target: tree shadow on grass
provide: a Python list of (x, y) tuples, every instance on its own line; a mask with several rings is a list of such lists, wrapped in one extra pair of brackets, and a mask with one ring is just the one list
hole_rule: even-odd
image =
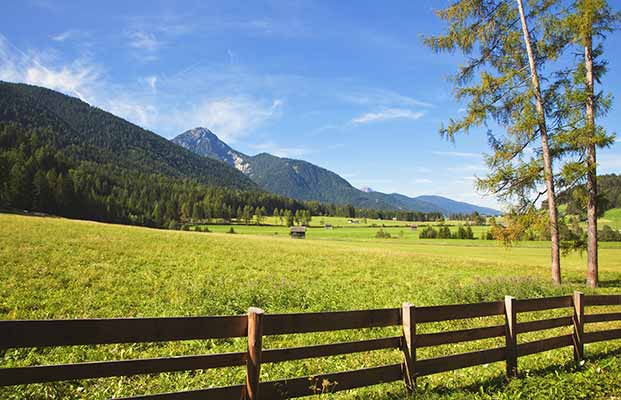
[[(468, 385), (453, 387), (442, 386), (428, 387), (427, 385), (418, 387), (417, 391), (419, 395), (426, 394), (438, 396), (447, 396), (457, 394), (468, 397), (478, 394), (482, 392), (490, 394), (496, 392), (501, 392), (506, 386), (508, 381), (504, 374), (499, 375)], [(562, 364), (551, 365), (541, 368), (529, 369), (527, 373), (528, 377), (543, 377), (560, 372), (563, 373), (579, 373), (582, 368), (577, 366), (574, 361), (568, 361)], [(621, 348), (610, 351), (593, 353), (585, 356), (585, 361), (591, 362), (595, 362), (614, 357), (621, 357)], [(523, 372), (519, 374), (517, 379), (523, 379), (527, 375)], [(388, 400), (396, 398), (389, 395), (382, 399)], [(415, 399), (417, 394), (412, 394), (409, 398)]]
[[(586, 279), (574, 277), (569, 277), (564, 279), (564, 284), (572, 286), (579, 286), (577, 290), (585, 292), (585, 294), (591, 292), (593, 289), (586, 287)], [(598, 287), (601, 288), (621, 288), (621, 277), (612, 279), (604, 280), (600, 280)]]

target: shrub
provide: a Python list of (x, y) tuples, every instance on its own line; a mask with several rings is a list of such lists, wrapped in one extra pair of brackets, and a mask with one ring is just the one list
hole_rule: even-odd
[(234, 234), (236, 233), (233, 227), (230, 227), (228, 231), (226, 232), (230, 234)]
[(431, 225), (427, 225), (420, 231), (419, 238), (424, 239), (437, 238), (438, 236), (438, 231), (436, 231)]
[(391, 238), (391, 234), (389, 232), (385, 232), (383, 229), (379, 229), (381, 230), (378, 230), (375, 236), (377, 238)]

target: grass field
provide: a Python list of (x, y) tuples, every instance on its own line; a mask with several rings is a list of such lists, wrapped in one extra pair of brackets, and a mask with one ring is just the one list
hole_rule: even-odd
[[(418, 305), (442, 304), (498, 300), (508, 293), (520, 298), (568, 294), (577, 288), (589, 293), (583, 286), (586, 258), (578, 253), (563, 259), (563, 287), (548, 285), (549, 252), (544, 242), (529, 242), (507, 249), (490, 240), (422, 240), (407, 227), (387, 228), (397, 239), (374, 239), (377, 227), (310, 228), (307, 240), (289, 240), (286, 228), (270, 226), (234, 226), (238, 234), (226, 234), (227, 226), (209, 226), (213, 233), (169, 231), (58, 219), (0, 214), (0, 318), (5, 319), (218, 315), (244, 314), (249, 306), (258, 306), (269, 312), (316, 311), (398, 307), (406, 300)], [(610, 399), (621, 393), (621, 341), (586, 346), (588, 359), (581, 371), (575, 371), (570, 348), (519, 359), (523, 379), (504, 382), (504, 363), (497, 363), (418, 379), (420, 399), (500, 399), (509, 398)], [(94, 398), (98, 399), (242, 383), (245, 372), (240, 368), (226, 369), (0, 388), (0, 399)], [(2, 367), (27, 365), (239, 351), (245, 348), (244, 339), (126, 345), (76, 346), (65, 348), (11, 350), (2, 353)], [(264, 380), (359, 368), (400, 361), (402, 355), (395, 350), (315, 359), (265, 366), (261, 373)], [(396, 328), (299, 335), (285, 335), (267, 338), (263, 346), (270, 348), (333, 342), (398, 334)], [(621, 244), (606, 243), (600, 251), (601, 293), (621, 293)], [(394, 399), (407, 397), (401, 382), (327, 396), (336, 399)], [(490, 339), (478, 342), (420, 350), (420, 359), (503, 344), (504, 340)], [(423, 331), (489, 325), (502, 321), (489, 318), (475, 321), (423, 326)], [(564, 329), (520, 336), (521, 341), (569, 331)], [(528, 314), (520, 317), (530, 319), (536, 316)]]
[(621, 230), (621, 208), (611, 209), (606, 211), (602, 218), (601, 217), (598, 221), (599, 226), (608, 225), (614, 229)]

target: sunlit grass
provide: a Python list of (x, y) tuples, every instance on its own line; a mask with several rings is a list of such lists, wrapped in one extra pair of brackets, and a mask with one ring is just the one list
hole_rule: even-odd
[[(258, 306), (269, 312), (317, 311), (398, 307), (405, 301), (425, 305), (500, 300), (507, 293), (520, 298), (570, 294), (575, 288), (583, 289), (586, 259), (578, 253), (563, 259), (563, 287), (548, 285), (549, 251), (542, 242), (527, 242), (508, 249), (492, 241), (420, 240), (413, 234), (398, 237), (399, 227), (388, 229), (397, 231), (397, 239), (374, 239), (375, 227), (349, 227), (330, 230), (310, 228), (307, 240), (289, 240), (286, 227), (234, 226), (238, 234), (168, 231), (61, 219), (0, 215), (0, 318), (8, 319), (216, 315), (244, 314), (249, 306)], [(588, 362), (583, 372), (573, 372), (571, 349), (563, 349), (519, 360), (521, 369), (529, 376), (505, 385), (503, 362), (419, 379), (419, 398), (516, 398), (519, 391), (523, 398), (535, 398), (541, 393), (560, 393), (561, 398), (596, 398), (618, 393), (621, 380), (621, 363), (615, 355)], [(242, 383), (245, 372), (240, 368), (36, 385), (0, 389), (0, 398), (105, 398)], [(239, 351), (246, 347), (243, 339), (144, 344), (13, 350), (2, 354), (2, 366), (27, 365)], [(261, 373), (264, 380), (359, 368), (401, 361), (398, 350), (367, 353), (266, 365)], [(398, 334), (398, 328), (391, 328), (301, 335), (288, 335), (266, 338), (265, 345), (269, 348), (334, 342)], [(608, 243), (600, 252), (602, 293), (621, 293), (621, 247)], [(406, 395), (401, 382), (334, 395), (333, 398), (402, 398)], [(484, 341), (423, 350), (419, 357), (431, 357), (503, 344), (501, 338)], [(481, 320), (421, 325), (421, 331), (464, 328), (502, 323), (502, 319), (487, 318)], [(619, 341), (586, 346), (590, 356), (621, 349)], [(530, 334), (521, 340), (541, 338), (557, 331)], [(210, 230), (224, 232), (228, 227), (210, 226)]]

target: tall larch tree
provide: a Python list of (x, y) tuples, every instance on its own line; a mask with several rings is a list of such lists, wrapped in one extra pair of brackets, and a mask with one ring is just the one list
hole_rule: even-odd
[(450, 52), (461, 51), (467, 59), (453, 78), (457, 101), (467, 101), (467, 111), (464, 117), (458, 120), (451, 119), (446, 127), (441, 128), (441, 134), (453, 141), (457, 133), (467, 133), (471, 128), (486, 126), (493, 153), (485, 158), (490, 171), (485, 178), (477, 180), (479, 188), (496, 196), (502, 201), (511, 204), (516, 214), (532, 216), (536, 214), (536, 204), (545, 194), (547, 199), (549, 227), (551, 240), (551, 276), (555, 283), (561, 283), (560, 264), (560, 249), (555, 189), (552, 162), (555, 151), (546, 125), (547, 109), (539, 72), (542, 64), (557, 57), (559, 52), (556, 46), (546, 46), (532, 39), (533, 33), (528, 21), (533, 17), (525, 11), (520, 1), (510, 0), (459, 0), (447, 8), (437, 12), (438, 16), (448, 23), (447, 33), (424, 40), (433, 50)]
[(598, 229), (597, 224), (599, 196), (597, 182), (597, 149), (609, 146), (614, 140), (614, 136), (608, 135), (603, 127), (596, 124), (596, 117), (605, 115), (611, 104), (611, 96), (600, 91), (595, 92), (595, 84), (600, 82), (606, 71), (606, 62), (602, 60), (603, 54), (603, 42), (607, 35), (619, 26), (620, 14), (614, 13), (606, 0), (576, 0), (556, 16), (548, 16), (546, 22), (549, 36), (568, 51), (583, 55), (576, 57), (575, 63), (562, 72), (564, 79), (560, 80), (559, 88), (563, 95), (558, 97), (559, 120), (564, 127), (564, 134), (575, 156), (575, 162), (567, 163), (565, 177), (566, 181), (585, 182), (586, 192), (585, 207), (587, 211), (587, 286), (598, 287)]

